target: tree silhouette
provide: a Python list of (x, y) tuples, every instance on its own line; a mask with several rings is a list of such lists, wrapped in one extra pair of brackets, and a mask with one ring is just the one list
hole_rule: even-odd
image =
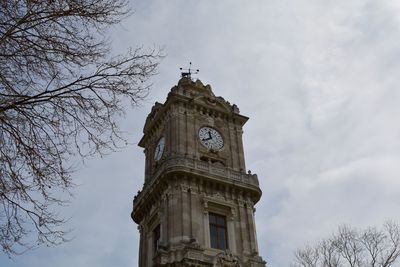
[(123, 115), (127, 100), (134, 106), (145, 97), (149, 87), (148, 78), (154, 74), (161, 56), (159, 50), (138, 48), (127, 51), (124, 55), (110, 56), (110, 43), (105, 39), (108, 27), (118, 23), (130, 13), (126, 0), (6, 0), (0, 2), (0, 243), (4, 252), (12, 255), (38, 245), (54, 245), (66, 241), (65, 219), (57, 214), (56, 207), (67, 203), (73, 182), (71, 176), (74, 167), (70, 159), (76, 156), (84, 158), (90, 155), (107, 153), (124, 144), (125, 140), (115, 119)]
[(394, 266), (400, 254), (400, 229), (398, 224), (390, 221), (385, 223), (382, 230), (373, 227), (363, 230), (358, 230), (345, 225), (339, 227), (338, 233), (334, 234), (331, 238), (325, 239), (320, 242), (315, 246), (307, 246), (295, 252), (295, 262), (292, 266), (299, 267), (343, 267), (347, 266), (354, 267), (385, 267)]

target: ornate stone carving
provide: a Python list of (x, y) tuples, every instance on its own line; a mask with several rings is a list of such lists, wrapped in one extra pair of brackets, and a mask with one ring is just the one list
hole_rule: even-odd
[(223, 251), (225, 252), (220, 253), (215, 256), (214, 263), (214, 267), (242, 267), (242, 264), (240, 263), (240, 259), (232, 254), (232, 253), (228, 251)]
[(185, 184), (181, 184), (180, 187), (182, 192), (188, 192), (190, 188), (189, 186)]
[(216, 193), (212, 195), (212, 198), (220, 200), (225, 200), (225, 198), (220, 192), (216, 192)]

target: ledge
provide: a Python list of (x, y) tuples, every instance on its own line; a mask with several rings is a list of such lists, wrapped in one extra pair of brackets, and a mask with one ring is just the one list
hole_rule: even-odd
[(191, 159), (181, 156), (176, 156), (174, 157), (170, 157), (161, 162), (151, 180), (145, 183), (145, 188), (147, 184), (151, 184), (153, 180), (158, 178), (162, 173), (171, 168), (184, 168), (189, 170), (194, 173), (199, 173), (203, 174), (205, 171), (207, 175), (218, 176), (226, 180), (237, 181), (246, 184), (254, 186), (259, 186), (258, 178), (256, 174), (247, 174), (243, 172), (237, 171), (227, 167), (218, 165), (218, 163), (213, 163), (205, 161), (195, 159)]
[(195, 159), (188, 158), (181, 155), (170, 156), (161, 161), (151, 179), (146, 181), (142, 190), (138, 192), (133, 201), (133, 211), (131, 215), (132, 219), (137, 207), (141, 205), (143, 198), (151, 195), (158, 182), (168, 176), (175, 173), (188, 174), (195, 176), (204, 178), (204, 180), (220, 183), (242, 188), (242, 190), (252, 192), (254, 203), (258, 202), (262, 193), (259, 187), (258, 178), (256, 174), (247, 174), (218, 164)]

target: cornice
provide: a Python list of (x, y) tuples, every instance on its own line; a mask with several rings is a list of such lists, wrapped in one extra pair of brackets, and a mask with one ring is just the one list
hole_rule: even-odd
[(148, 203), (147, 199), (155, 197), (155, 193), (161, 190), (159, 187), (167, 184), (168, 180), (177, 176), (190, 176), (194, 178), (199, 178), (204, 182), (221, 184), (239, 189), (238, 191), (246, 192), (251, 198), (254, 204), (258, 202), (261, 197), (262, 192), (259, 186), (258, 178), (256, 174), (248, 174), (237, 171), (227, 167), (214, 166), (212, 163), (199, 160), (182, 157), (175, 157), (167, 159), (160, 165), (150, 181), (145, 184), (143, 190), (138, 192), (134, 199), (132, 217), (136, 221), (140, 221), (136, 218), (139, 208), (145, 204), (143, 203)]

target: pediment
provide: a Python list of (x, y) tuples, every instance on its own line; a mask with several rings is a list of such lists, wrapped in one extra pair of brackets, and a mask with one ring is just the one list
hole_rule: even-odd
[(203, 95), (199, 95), (201, 96), (198, 96), (193, 99), (193, 103), (210, 108), (211, 109), (219, 111), (223, 113), (229, 114), (233, 112), (233, 106), (232, 106), (221, 97), (216, 97)]

